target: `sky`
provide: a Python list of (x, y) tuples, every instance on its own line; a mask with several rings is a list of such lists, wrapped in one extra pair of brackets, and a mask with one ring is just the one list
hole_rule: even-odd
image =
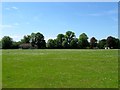
[(109, 36), (119, 37), (118, 36), (118, 3), (116, 2), (3, 2), (2, 5), (2, 24), (0, 24), (0, 26), (2, 29), (2, 35), (0, 35), (0, 39), (1, 38), (4, 36), (8, 36), (12, 37), (14, 41), (18, 41), (22, 39), (24, 35), (29, 35), (33, 32), (35, 33), (39, 32), (43, 34), (45, 38), (46, 41), (51, 38), (54, 39), (59, 33), (65, 34), (66, 31), (73, 31), (75, 34), (77, 38), (78, 38), (80, 34), (85, 33), (86, 33), (90, 40), (91, 37), (96, 37), (96, 39), (100, 40)]

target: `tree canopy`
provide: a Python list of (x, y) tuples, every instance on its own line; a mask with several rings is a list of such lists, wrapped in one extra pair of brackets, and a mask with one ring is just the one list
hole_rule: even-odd
[(14, 42), (12, 38), (8, 36), (4, 36), (0, 42), (0, 47), (3, 49), (11, 49), (26, 48), (24, 49), (31, 48), (42, 49), (46, 48), (51, 49), (87, 49), (85, 48), (90, 49), (95, 49), (93, 48), (105, 49), (103, 48), (108, 47), (112, 49), (119, 49), (120, 47), (120, 40), (117, 38), (110, 36), (109, 35), (106, 39), (98, 40), (94, 37), (91, 37), (89, 42), (88, 40), (88, 37), (86, 33), (84, 33), (80, 34), (78, 38), (77, 39), (75, 33), (71, 31), (68, 31), (64, 34), (58, 34), (55, 39), (49, 39), (46, 44), (46, 41), (44, 40), (44, 36), (43, 34), (39, 32), (35, 33), (31, 33), (31, 35), (25, 35), (21, 41), (16, 42), (15, 40)]
[(2, 48), (5, 49), (11, 49), (12, 48), (13, 40), (12, 38), (8, 36), (4, 36), (2, 39)]

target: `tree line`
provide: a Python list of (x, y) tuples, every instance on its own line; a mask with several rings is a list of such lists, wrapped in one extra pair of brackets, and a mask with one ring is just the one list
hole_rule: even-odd
[(109, 35), (106, 39), (98, 40), (94, 37), (91, 37), (89, 42), (88, 40), (88, 38), (87, 34), (84, 33), (80, 34), (78, 38), (77, 39), (75, 33), (71, 31), (68, 31), (64, 34), (58, 34), (56, 38), (57, 39), (50, 39), (46, 42), (44, 38), (44, 35), (39, 32), (35, 33), (31, 33), (31, 35), (26, 35), (19, 41), (18, 42), (14, 41), (13, 40), (10, 36), (5, 36), (1, 39), (0, 43), (0, 47), (3, 49), (20, 49), (18, 48), (27, 49), (31, 49), (29, 48), (34, 49), (98, 49), (96, 48), (102, 49), (106, 48), (115, 49), (120, 49), (120, 40), (117, 38), (110, 36)]

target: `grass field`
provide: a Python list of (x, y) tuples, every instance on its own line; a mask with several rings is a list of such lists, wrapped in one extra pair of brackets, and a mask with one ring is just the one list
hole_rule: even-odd
[(117, 88), (118, 86), (118, 51), (116, 50), (69, 50), (71, 49), (65, 50), (52, 50), (54, 49), (50, 50), (44, 49), (46, 50), (3, 50), (2, 53), (2, 57), (3, 73), (2, 71), (3, 79), (3, 88)]

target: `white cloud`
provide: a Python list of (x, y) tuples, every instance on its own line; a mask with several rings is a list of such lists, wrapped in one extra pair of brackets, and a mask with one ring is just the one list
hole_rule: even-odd
[(88, 16), (102, 16), (104, 14), (100, 13), (90, 13), (92, 14), (88, 14)]
[(18, 8), (14, 6), (12, 7), (6, 7), (5, 10), (18, 10)]
[(10, 8), (5, 8), (6, 10), (10, 10)]
[(9, 37), (13, 38), (14, 41), (20, 41), (23, 37), (23, 35), (13, 35)]
[(25, 35), (13, 34), (4, 34), (0, 33), (1, 35), (0, 34), (0, 39), (1, 39), (5, 36), (9, 36), (15, 41), (20, 41), (23, 37)]
[(18, 10), (18, 8), (14, 6), (10, 8), (13, 8), (11, 9)]
[(0, 25), (0, 28), (3, 28), (1, 29), (6, 28), (13, 28), (13, 26), (11, 25)]
[(111, 10), (110, 10), (102, 12), (93, 13), (85, 14), (86, 15), (82, 14), (80, 15), (83, 16), (103, 16), (116, 14), (119, 12), (115, 9)]
[(14, 23), (13, 25), (17, 26), (21, 24), (18, 23)]
[(9, 24), (0, 24), (0, 28), (2, 29), (6, 29), (7, 28), (8, 29), (13, 28), (21, 24), (17, 23), (15, 23), (11, 25)]
[(55, 39), (57, 37), (45, 36), (46, 43), (49, 39)]

